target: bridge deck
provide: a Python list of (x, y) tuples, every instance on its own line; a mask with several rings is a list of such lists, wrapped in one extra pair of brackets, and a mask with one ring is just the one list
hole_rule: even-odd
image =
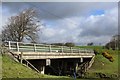
[(23, 57), (21, 58), (28, 59), (51, 59), (64, 58), (90, 58), (94, 56), (94, 52), (93, 54), (91, 53), (92, 54), (86, 53), (82, 54), (84, 53), (57, 53), (43, 52), (21, 52), (23, 53), (19, 52), (14, 52), (14, 54), (20, 55)]

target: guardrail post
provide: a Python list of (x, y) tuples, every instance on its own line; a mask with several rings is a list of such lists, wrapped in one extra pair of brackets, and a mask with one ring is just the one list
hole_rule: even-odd
[(63, 49), (63, 45), (61, 48), (62, 52), (63, 53), (64, 53)]
[(36, 44), (34, 44), (34, 52), (36, 52)]
[(51, 52), (51, 44), (49, 47), (49, 52)]
[(71, 46), (70, 49), (71, 53), (73, 53), (73, 50)]
[(8, 41), (9, 49), (11, 49), (11, 45), (10, 41)]
[(80, 54), (80, 50), (79, 48), (79, 52)]
[(17, 42), (17, 50), (19, 53), (19, 42)]

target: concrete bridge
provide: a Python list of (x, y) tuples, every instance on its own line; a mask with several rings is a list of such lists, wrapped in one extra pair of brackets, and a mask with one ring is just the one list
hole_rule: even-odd
[(34, 68), (38, 71), (43, 74), (46, 73), (44, 74), (66, 75), (71, 73), (71, 71), (72, 71), (79, 74), (79, 75), (83, 75), (80, 73), (88, 71), (86, 70), (89, 69), (92, 64), (94, 60), (95, 55), (93, 50), (89, 49), (82, 49), (74, 47), (58, 46), (54, 45), (40, 44), (29, 43), (15, 42), (8, 41), (3, 44), (13, 53), (14, 57), (15, 56), (19, 59), (21, 63), (25, 63), (25, 61), (26, 61), (33, 65)]

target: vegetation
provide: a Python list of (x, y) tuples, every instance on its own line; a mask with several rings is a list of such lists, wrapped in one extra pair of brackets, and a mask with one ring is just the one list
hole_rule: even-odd
[(87, 44), (89, 46), (91, 46), (95, 43), (92, 42)]
[(105, 48), (110, 49), (110, 48), (114, 50), (117, 49), (119, 49), (120, 51), (120, 35), (116, 35), (112, 37), (111, 41), (106, 44), (105, 47)]
[(68, 42), (64, 44), (66, 45), (64, 46), (70, 47), (74, 47), (76, 45), (74, 43)]
[(64, 43), (53, 43), (50, 45), (62, 46), (64, 46)]
[(75, 44), (71, 42), (68, 42), (64, 43), (52, 43), (51, 45), (64, 46), (71, 47), (75, 47)]
[(35, 42), (38, 36), (37, 34), (39, 34), (36, 32), (40, 30), (39, 27), (40, 26), (42, 25), (38, 25), (38, 21), (39, 22), (36, 17), (38, 17), (35, 15), (37, 15), (36, 11), (32, 9), (27, 9), (21, 12), (17, 15), (16, 16), (12, 16), (8, 19), (8, 23), (4, 26), (2, 33), (2, 41), (15, 41), (19, 42), (23, 41), (24, 38), (33, 42)]
[(18, 63), (13, 60), (8, 56), (7, 55), (3, 55), (2, 58), (3, 62), (1, 63), (3, 63), (2, 66), (3, 70), (2, 68), (2, 77), (5, 78), (68, 78), (70, 77), (62, 76), (57, 76), (47, 75), (43, 75), (39, 73), (38, 73), (30, 68), (27, 67), (22, 65), (23, 64)]
[(114, 60), (112, 56), (106, 52), (103, 52), (102, 55), (110, 61), (113, 62)]
[[(92, 66), (87, 72), (84, 77), (87, 78), (114, 78), (118, 77), (118, 53), (120, 53), (120, 51), (116, 50), (108, 49), (106, 49), (102, 46), (78, 46), (76, 47), (83, 48), (92, 49), (96, 50), (98, 54), (95, 56), (95, 58), (94, 62)], [(111, 55), (114, 60), (113, 62), (110, 62), (108, 58), (107, 60), (102, 54), (104, 52), (105, 52), (109, 53), (110, 57)]]
[(114, 62), (110, 62), (109, 60), (105, 58), (101, 55), (96, 55), (95, 60), (95, 61), (92, 66), (88, 71), (89, 72), (87, 72), (85, 77), (92, 78), (104, 78), (109, 77), (110, 78), (114, 78), (118, 77), (118, 56), (116, 55), (112, 55), (114, 58), (115, 59)]
[(2, 56), (0, 54), (0, 80), (2, 77)]

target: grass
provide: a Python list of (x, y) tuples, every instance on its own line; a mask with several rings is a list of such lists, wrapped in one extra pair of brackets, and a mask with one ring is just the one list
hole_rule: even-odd
[(2, 77), (2, 57), (0, 53), (0, 80)]
[(101, 55), (96, 55), (94, 64), (92, 66), (90, 70), (88, 71), (92, 72), (96, 72), (109, 73), (117, 73), (118, 71), (118, 56), (116, 55), (112, 55), (114, 58), (114, 62), (111, 62), (107, 59)]
[[(87, 72), (85, 76), (85, 78), (98, 78), (101, 76), (99, 75), (100, 76), (96, 75), (99, 73), (104, 74), (107, 76), (114, 76), (118, 75), (118, 53), (120, 53), (120, 51), (114, 50), (109, 50), (105, 49), (101, 46), (78, 46), (76, 47), (83, 48), (93, 49), (97, 50), (97, 51), (99, 54), (95, 56), (95, 60), (92, 66)], [(5, 55), (3, 55), (2, 58), (3, 62), (2, 67), (3, 68), (2, 71), (3, 72), (2, 75), (3, 78), (49, 78), (56, 79), (57, 77), (57, 80), (60, 79), (64, 80), (69, 79), (67, 80), (74, 79), (66, 76), (60, 76), (44, 75), (40, 74), (29, 68), (24, 66), (19, 63), (16, 62), (9, 57)], [(114, 60), (115, 61), (111, 62), (100, 54), (103, 52), (107, 52), (111, 55), (113, 56)]]
[(31, 69), (22, 65), (22, 64), (16, 62), (6, 55), (3, 55), (2, 58), (3, 63), (2, 66), (2, 77), (5, 78), (65, 78), (65, 79), (70, 77), (62, 76), (57, 76), (47, 75), (43, 75), (39, 73), (38, 73)]
[[(96, 57), (95, 57), (95, 61), (92, 66), (87, 72), (89, 75), (86, 75), (87, 77), (96, 77), (97, 76), (97, 73), (100, 73), (100, 74), (105, 74), (107, 77), (111, 77), (112, 75), (118, 76), (118, 56), (117, 55), (112, 55), (114, 59), (114, 62), (110, 62), (109, 60), (104, 57), (102, 55), (96, 55)], [(91, 75), (89, 76), (89, 75)], [(100, 77), (100, 76), (99, 77)]]
[(79, 48), (91, 49), (102, 49), (104, 47), (102, 46), (75, 46)]
[[(97, 51), (99, 54), (95, 56), (95, 58), (94, 62), (92, 66), (87, 72), (85, 77), (90, 78), (101, 77), (96, 75), (99, 74), (97, 73), (103, 74), (107, 77), (115, 76), (113, 77), (118, 76), (118, 61), (119, 63), (118, 58), (118, 53), (120, 53), (120, 51), (116, 50), (111, 50), (105, 49), (101, 46), (78, 46), (76, 47), (83, 48), (93, 49), (97, 50)], [(115, 61), (111, 62), (107, 59), (104, 57), (103, 56), (101, 53), (103, 52), (108, 52), (111, 56), (112, 54), (112, 56), (114, 60)]]

